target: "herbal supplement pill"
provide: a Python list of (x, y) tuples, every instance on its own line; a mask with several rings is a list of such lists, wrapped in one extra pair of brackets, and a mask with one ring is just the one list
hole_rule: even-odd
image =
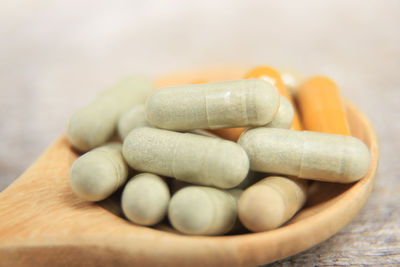
[(294, 110), (292, 106), (292, 105), (287, 98), (281, 96), (280, 101), (280, 105), (277, 113), (273, 120), (269, 123), (264, 126), (264, 127), (275, 128), (281, 128), (288, 129), (291, 127), (294, 117)]
[(240, 138), (238, 142), (246, 151), (250, 159), (250, 169), (263, 172), (293, 175), (298, 177), (329, 182), (351, 183), (363, 177), (368, 171), (370, 158), (367, 146), (360, 140), (354, 137), (305, 131), (296, 131), (284, 129), (268, 128), (261, 127), (246, 131)]
[(237, 200), (242, 190), (222, 190), (210, 187), (196, 186), (189, 186), (178, 191), (171, 199), (168, 210), (168, 217), (173, 227), (180, 232), (192, 235), (214, 235), (226, 233), (232, 229), (235, 224), (237, 217)]
[(71, 167), (70, 172), (70, 183), (72, 191), (80, 197), (86, 200), (93, 201), (103, 200), (109, 196), (125, 183), (128, 175), (128, 168), (121, 154), (121, 144), (114, 142), (99, 147), (88, 152), (78, 158)]
[(278, 176), (272, 176), (263, 179), (245, 190), (240, 197), (238, 203), (238, 215), (241, 222), (246, 228), (254, 232), (257, 232), (269, 230), (276, 228), (288, 221), (304, 204), (306, 200), (306, 181), (296, 180)]
[[(290, 102), (294, 113), (292, 121), (291, 128), (297, 130), (301, 130), (302, 128), (301, 123), (297, 114), (291, 94), (289, 94), (284, 85), (281, 78), (280, 74), (275, 70), (269, 67), (265, 66), (261, 66), (253, 69), (244, 77), (247, 78), (255, 78), (262, 79), (274, 85), (278, 90), (281, 95), (287, 98)], [(216, 129), (212, 131), (221, 137), (233, 141), (237, 141), (240, 136), (245, 129), (243, 128), (225, 128), (221, 129)], [(278, 121), (282, 121), (281, 117), (275, 118), (284, 111), (279, 108), (278, 112), (271, 123), (274, 126), (268, 126), (266, 127), (288, 128), (282, 123), (278, 123)], [(280, 99), (284, 99), (281, 96)], [(282, 101), (279, 102), (282, 104)]]
[(107, 142), (116, 130), (118, 120), (121, 114), (138, 104), (143, 104), (152, 91), (152, 86), (149, 80), (139, 76), (134, 76), (125, 79), (99, 95), (90, 103), (73, 114), (70, 120), (67, 131), (67, 137), (71, 145), (79, 151), (84, 152), (101, 145)]
[(328, 133), (346, 135), (351, 135), (339, 89), (333, 81), (326, 77), (318, 76), (309, 79), (302, 85), (296, 95), (303, 121), (304, 126), (306, 130)]
[(194, 184), (207, 185), (223, 188), (231, 188), (239, 184), (247, 175), (249, 168), (249, 161), (245, 151), (236, 143), (218, 138), (202, 136), (195, 134), (174, 132), (160, 129), (145, 127), (133, 129), (123, 142), (123, 155), (129, 165), (136, 170), (155, 173), (171, 177)]
[(122, 140), (124, 140), (129, 133), (133, 128), (148, 126), (150, 126), (147, 121), (145, 115), (145, 106), (143, 105), (138, 105), (132, 108), (121, 116), (118, 122), (118, 133)]
[[(284, 97), (280, 97), (280, 105), (278, 111), (272, 121), (261, 127), (278, 128), (283, 128), (287, 129), (291, 127), (294, 117), (294, 110), (292, 104)], [(245, 129), (246, 128), (224, 128), (220, 129), (209, 130), (213, 133), (225, 139), (231, 140), (236, 142)]]
[(161, 221), (165, 217), (170, 199), (170, 194), (167, 183), (159, 176), (149, 173), (142, 173), (131, 178), (125, 186), (122, 194), (121, 203), (124, 214), (132, 222), (143, 225), (154, 225)]
[(167, 87), (158, 90), (148, 99), (146, 109), (146, 115), (149, 123), (159, 128), (174, 130), (211, 129), (228, 127), (251, 126), (257, 126), (264, 125), (271, 121), (275, 115), (279, 107), (279, 94), (276, 88), (270, 84), (264, 81), (256, 79), (243, 80), (187, 85), (183, 86)]
[[(280, 74), (274, 69), (270, 67), (266, 66), (260, 66), (251, 70), (246, 76), (246, 78), (256, 78), (263, 79), (271, 83), (278, 89), (279, 93), (288, 99), (291, 103), (294, 108), (294, 102), (291, 95), (286, 89), (283, 82)], [(296, 111), (295, 110), (293, 122), (291, 129), (298, 130), (302, 130), (302, 125), (300, 121), (299, 117)]]

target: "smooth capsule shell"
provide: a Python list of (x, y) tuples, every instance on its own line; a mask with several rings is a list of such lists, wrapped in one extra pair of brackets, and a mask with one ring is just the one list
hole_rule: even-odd
[(301, 86), (296, 95), (297, 100), (302, 117), (305, 130), (320, 132), (345, 135), (351, 135), (351, 134), (343, 103), (338, 86), (329, 78), (321, 76), (317, 76), (309, 79)]
[[(260, 127), (278, 128), (282, 128), (289, 129), (292, 125), (294, 118), (294, 110), (292, 104), (284, 97), (280, 97), (280, 103), (279, 108), (277, 112), (272, 121)], [(239, 139), (240, 135), (244, 132), (245, 128), (224, 128), (220, 129), (209, 130), (218, 136), (235, 142)]]
[(284, 97), (280, 97), (280, 105), (277, 113), (273, 120), (269, 123), (262, 127), (276, 128), (280, 128), (289, 129), (292, 125), (292, 124), (294, 117), (294, 110), (292, 105), (288, 99)]
[(170, 192), (167, 183), (160, 177), (154, 174), (148, 173), (141, 173), (131, 178), (125, 186), (122, 195), (121, 201), (122, 209), (126, 217), (131, 221), (137, 224), (149, 226), (159, 223), (166, 215), (170, 198)]
[(150, 126), (146, 119), (145, 112), (145, 106), (143, 105), (137, 105), (129, 110), (121, 116), (118, 122), (118, 132), (121, 139), (124, 140), (131, 130), (138, 127), (148, 127)]
[(121, 186), (125, 183), (128, 175), (128, 167), (121, 154), (121, 144), (114, 142), (99, 147), (84, 154), (75, 160), (70, 170), (70, 185), (73, 192), (81, 198), (90, 201), (99, 201), (105, 199), (117, 190)]
[(322, 133), (271, 128), (264, 128), (260, 127), (246, 131), (240, 138), (238, 142), (246, 151), (250, 159), (250, 169), (262, 172), (292, 175), (297, 177), (330, 182), (350, 183), (360, 179), (367, 173), (369, 167), (370, 157), (368, 148), (362, 141), (354, 137)]
[(188, 133), (181, 133), (147, 127), (137, 128), (132, 130), (123, 143), (123, 155), (129, 165), (136, 170), (150, 172), (175, 178), (179, 180), (195, 184), (215, 186), (221, 188), (231, 188), (241, 183), (245, 178), (249, 169), (249, 161), (245, 151), (236, 143), (218, 138), (204, 136)]
[(136, 105), (144, 103), (146, 99), (152, 92), (153, 87), (149, 80), (140, 76), (133, 76), (123, 80), (114, 86), (98, 95), (92, 102), (75, 112), (70, 119), (67, 131), (67, 136), (68, 140), (73, 147), (81, 152), (85, 152), (106, 143), (112, 136), (116, 130), (119, 117), (125, 112)]
[(276, 228), (288, 221), (304, 204), (306, 200), (306, 181), (298, 179), (293, 179), (277, 176), (272, 176), (263, 179), (248, 188), (242, 193), (238, 202), (238, 215), (241, 222), (249, 231), (257, 232), (269, 230)]
[(168, 217), (173, 227), (180, 232), (189, 235), (215, 235), (227, 233), (233, 228), (237, 219), (237, 200), (243, 190), (223, 190), (210, 187), (198, 186), (188, 186), (178, 191), (171, 199), (168, 210)]
[(264, 125), (271, 121), (275, 115), (279, 107), (279, 94), (276, 88), (269, 83), (257, 79), (243, 80), (198, 84), (160, 88), (147, 100), (146, 113), (147, 119), (150, 124), (159, 128), (179, 131), (197, 129), (212, 129), (230, 127), (234, 127), (257, 126)]
[[(291, 95), (287, 90), (282, 80), (280, 73), (274, 69), (268, 66), (260, 66), (253, 69), (248, 73), (247, 72), (246, 78), (255, 78), (262, 79), (269, 82), (275, 86), (278, 90), (280, 94), (288, 99), (294, 107), (294, 102)], [(302, 125), (299, 117), (297, 113), (297, 111), (294, 112), (294, 117), (291, 129), (298, 130), (302, 130)]]

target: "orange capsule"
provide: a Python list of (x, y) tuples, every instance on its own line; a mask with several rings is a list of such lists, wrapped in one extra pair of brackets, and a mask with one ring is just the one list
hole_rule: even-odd
[(327, 133), (345, 135), (351, 135), (339, 89), (335, 82), (326, 77), (320, 76), (316, 76), (307, 80), (300, 88), (296, 95), (302, 117), (303, 125), (306, 130)]
[(281, 95), (287, 98), (292, 104), (295, 111), (294, 113), (294, 117), (291, 129), (298, 130), (302, 130), (302, 125), (299, 118), (294, 102), (291, 95), (286, 89), (279, 72), (272, 68), (267, 66), (260, 66), (251, 70), (245, 77), (246, 78), (254, 78), (263, 79), (270, 82), (271, 83), (277, 88)]

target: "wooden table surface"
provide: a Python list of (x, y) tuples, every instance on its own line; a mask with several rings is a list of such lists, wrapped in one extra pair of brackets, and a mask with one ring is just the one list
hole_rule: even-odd
[(324, 74), (333, 78), (339, 85), (344, 96), (365, 112), (375, 126), (381, 149), (380, 164), (376, 185), (365, 207), (352, 223), (327, 241), (309, 250), (271, 265), (275, 266), (304, 265), (400, 265), (400, 88), (400, 1), (236, 1), (112, 1), (56, 1), (40, 0), (32, 2), (7, 0), (0, 3), (0, 191), (12, 183), (65, 129), (68, 119), (74, 110), (86, 103), (99, 91), (127, 74), (142, 73), (151, 77), (182, 70), (211, 66), (238, 65), (255, 66), (261, 64), (293, 69), (305, 76)]

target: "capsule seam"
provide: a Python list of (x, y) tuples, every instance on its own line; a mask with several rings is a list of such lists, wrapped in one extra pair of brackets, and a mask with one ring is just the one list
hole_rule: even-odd
[(303, 174), (303, 162), (304, 158), (305, 148), (306, 141), (304, 140), (305, 138), (306, 137), (302, 136), (302, 143), (301, 154), (301, 158), (298, 174), (297, 176), (300, 177), (304, 178), (302, 174)]
[[(245, 100), (246, 110), (246, 124), (249, 124), (249, 121), (252, 125), (253, 123), (253, 119), (252, 121), (250, 117), (249, 119), (250, 109), (249, 111), (250, 106), (253, 106), (255, 101), (254, 100), (254, 94), (251, 95), (247, 93), (246, 102)], [(255, 111), (256, 113), (256, 119), (258, 116), (257, 111)], [(257, 87), (257, 82), (256, 84), (256, 89)]]
[(117, 178), (116, 180), (112, 191), (116, 191), (121, 183), (121, 172), (119, 167), (118, 169), (118, 162), (116, 162), (116, 160), (105, 151), (104, 150), (100, 150), (100, 151), (104, 156), (108, 160), (110, 161), (113, 167), (113, 172), (116, 178)]
[[(285, 206), (284, 213), (284, 218), (282, 219), (286, 220), (287, 216), (288, 208), (288, 203), (287, 197), (284, 196), (287, 195), (278, 188), (280, 187), (277, 187), (272, 184), (262, 184), (260, 185), (268, 187), (270, 188), (277, 192), (281, 197), (282, 200), (283, 198), (284, 206)], [(269, 206), (269, 203), (268, 204)]]
[(207, 87), (204, 91), (203, 89), (203, 96), (205, 100), (205, 105), (204, 105), (206, 116), (207, 124), (207, 128), (210, 128), (209, 111), (208, 104), (208, 100), (207, 95), (208, 89)]
[(180, 176), (179, 178), (175, 173), (176, 161), (177, 155), (176, 157), (177, 151), (178, 149), (180, 144), (187, 133), (181, 136), (180, 137), (175, 144), (174, 151), (173, 149), (173, 154), (172, 169), (170, 171), (172, 174), (172, 176), (179, 180), (180, 180)]

